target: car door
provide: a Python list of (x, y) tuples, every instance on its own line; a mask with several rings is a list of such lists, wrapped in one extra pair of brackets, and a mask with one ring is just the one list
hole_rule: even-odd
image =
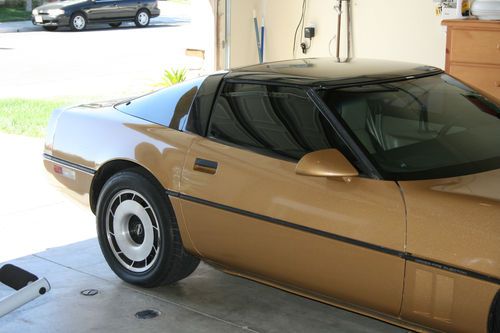
[(226, 83), (214, 105), (207, 136), (196, 139), (188, 152), (181, 180), (182, 211), (189, 235), (197, 251), (205, 258), (240, 273), (310, 295), (315, 295), (375, 309), (398, 317), (401, 303), (405, 263), (400, 254), (404, 251), (405, 223), (404, 206), (398, 186), (395, 182), (375, 180), (363, 177), (333, 179), (296, 175), (295, 170), (297, 160), (309, 152), (327, 148), (338, 148), (339, 140), (330, 124), (301, 88), (232, 83)]
[(113, 18), (133, 18), (135, 15), (140, 5), (141, 1), (139, 0), (116, 0), (115, 3), (115, 11), (113, 15)]
[(117, 14), (117, 1), (113, 0), (96, 0), (93, 4), (87, 11), (87, 16), (90, 21), (95, 21), (111, 19), (116, 18)]

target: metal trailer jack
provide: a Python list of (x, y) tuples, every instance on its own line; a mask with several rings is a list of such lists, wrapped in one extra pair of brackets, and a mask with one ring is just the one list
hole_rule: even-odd
[(10, 264), (5, 264), (0, 270), (0, 282), (15, 290), (15, 292), (0, 300), (0, 317), (5, 315), (46, 293), (50, 290), (50, 283), (44, 278), (39, 278), (33, 274), (18, 267)]

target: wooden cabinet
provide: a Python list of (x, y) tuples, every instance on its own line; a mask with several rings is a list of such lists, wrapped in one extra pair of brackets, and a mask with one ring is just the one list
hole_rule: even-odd
[(441, 23), (447, 27), (446, 66), (445, 70), (450, 74), (460, 79), (471, 86), (498, 101), (500, 101), (500, 21), (471, 20), (446, 20)]

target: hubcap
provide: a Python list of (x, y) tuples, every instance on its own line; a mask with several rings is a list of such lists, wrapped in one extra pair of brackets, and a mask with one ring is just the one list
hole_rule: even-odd
[(82, 30), (85, 26), (85, 18), (79, 15), (78, 15), (73, 18), (73, 23), (74, 27), (78, 30)]
[(160, 248), (160, 233), (158, 221), (150, 205), (143, 196), (136, 192), (131, 190), (122, 190), (113, 197), (107, 210), (106, 227), (106, 231), (108, 243), (113, 254), (120, 264), (130, 271), (137, 272), (143, 272), (147, 270), (156, 262)]
[(147, 25), (147, 24), (149, 21), (149, 17), (147, 13), (143, 12), (140, 12), (138, 16), (138, 21), (140, 25)]
[(133, 241), (137, 243), (139, 245), (143, 243), (144, 241), (144, 227), (139, 217), (138, 217), (134, 215), (130, 218), (129, 225), (129, 233)]

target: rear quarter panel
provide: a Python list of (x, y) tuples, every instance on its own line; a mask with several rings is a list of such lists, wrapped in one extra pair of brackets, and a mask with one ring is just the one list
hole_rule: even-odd
[(194, 136), (145, 121), (122, 113), (111, 108), (103, 109), (97, 109), (93, 112), (86, 109), (80, 109), (76, 108), (64, 113), (59, 119), (53, 146), (53, 156), (96, 170), (106, 163), (117, 159), (135, 162), (144, 167), (154, 175), (165, 188), (178, 189), (184, 156)]
[[(118, 160), (134, 162), (152, 173), (164, 188), (175, 190), (179, 189), (180, 176), (186, 152), (194, 136), (189, 134), (151, 123), (122, 113), (112, 108), (97, 109), (81, 108), (77, 107), (63, 112), (58, 116), (57, 125), (53, 138), (48, 138), (45, 151), (55, 158), (92, 170), (97, 171), (107, 163)], [(93, 175), (76, 170), (75, 180), (54, 173), (53, 162), (46, 159), (45, 163), (48, 171), (57, 181), (60, 188), (74, 192), (73, 197), (77, 196), (79, 200), (88, 204), (88, 197)]]

